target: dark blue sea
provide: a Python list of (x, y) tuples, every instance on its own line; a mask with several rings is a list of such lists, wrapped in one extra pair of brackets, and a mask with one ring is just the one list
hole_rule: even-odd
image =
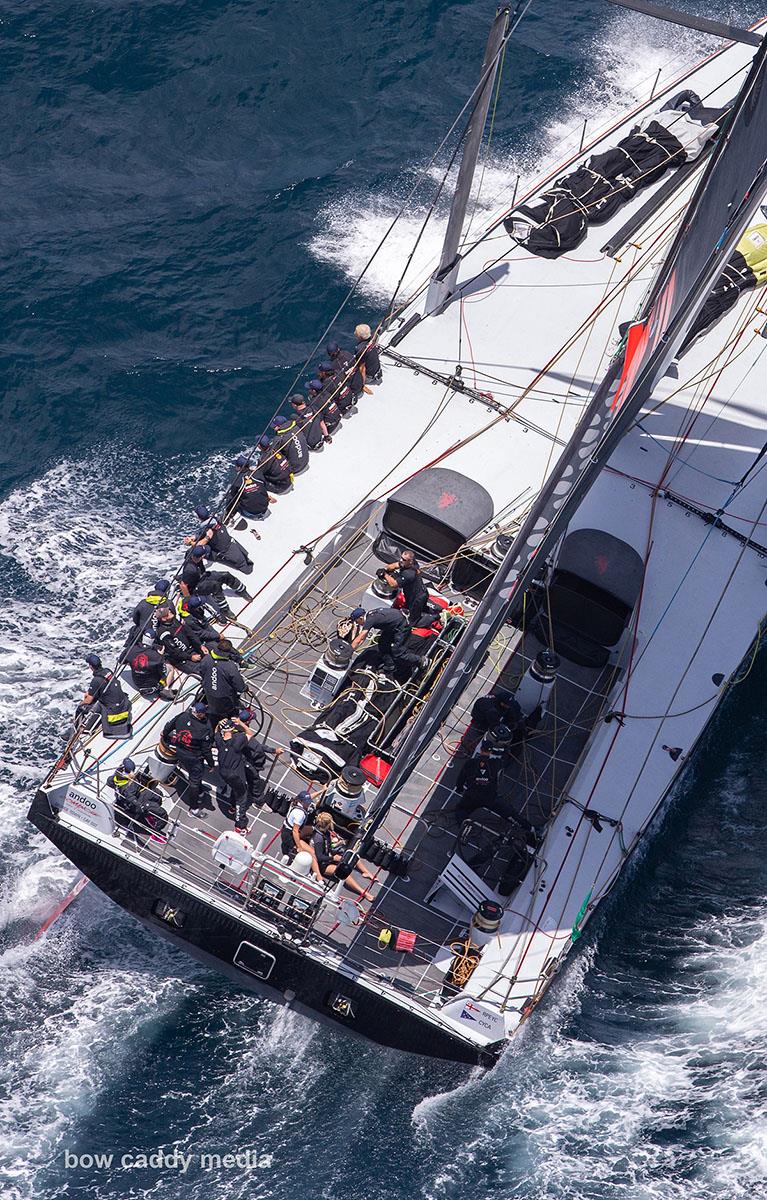
[[(114, 652), (132, 606), (159, 570), (176, 560), (194, 501), (219, 495), (231, 454), (255, 441), (473, 86), (494, 7), (490, 0), (261, 3), (252, 0), (7, 0), (0, 12), (0, 360), (3, 406), (0, 446), (0, 711), (2, 716), (0, 918), (0, 1192), (5, 1200), (75, 1196), (213, 1200), (323, 1198), (330, 1200), (749, 1200), (767, 1195), (767, 785), (764, 778), (767, 665), (760, 661), (728, 701), (657, 832), (594, 923), (548, 999), (493, 1073), (485, 1075), (364, 1045), (232, 987), (150, 936), (91, 887), (38, 943), (31, 936), (75, 872), (24, 820), (33, 789), (54, 757), (83, 678), (78, 661), (86, 649)], [(475, 219), (478, 226), (506, 204), (518, 173), (529, 177), (568, 132), (647, 95), (658, 69), (695, 62), (713, 42), (591, 0), (536, 0), (510, 51)], [(372, 266), (335, 329), (339, 341), (384, 311), (431, 196), (424, 189)], [(744, 21), (760, 15), (760, 4), (699, 4), (706, 14)], [(416, 274), (439, 248), (439, 228), (427, 232), (413, 268)], [(240, 1156), (227, 1166), (202, 1161), (205, 1154)]]

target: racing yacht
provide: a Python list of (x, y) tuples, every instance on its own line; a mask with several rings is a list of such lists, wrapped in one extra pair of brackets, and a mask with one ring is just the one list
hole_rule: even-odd
[[(227, 792), (215, 768), (205, 773), (205, 808), (191, 811), (183, 799), (188, 782), (161, 735), (166, 722), (199, 699), (199, 679), (187, 674), (175, 695), (143, 695), (125, 664), (114, 671), (130, 698), (129, 720), (117, 730), (97, 714), (79, 722), (31, 805), (30, 819), (100, 890), (158, 935), (272, 1000), (398, 1049), (489, 1067), (532, 1012), (673, 787), (718, 706), (758, 650), (765, 607), (766, 416), (759, 378), (765, 331), (756, 274), (710, 317), (705, 314), (756, 218), (765, 187), (764, 45), (759, 30), (721, 30), (729, 40), (695, 68), (648, 88), (647, 100), (557, 163), (473, 241), (461, 240), (474, 166), (500, 61), (527, 3), (497, 14), (464, 131), (464, 151), (440, 263), (407, 302), (388, 311), (379, 328), (383, 375), (262, 522), (230, 505), (225, 524), (256, 565), (224, 631), (239, 650), (259, 740), (282, 751), (248, 813), (247, 832), (234, 831)], [(402, 603), (381, 573), (406, 548), (417, 554), (434, 608), (415, 639), (406, 671), (348, 640), (355, 613)], [(336, 876), (318, 881), (302, 855), (284, 855), (280, 829), (295, 796), (309, 787), (318, 810), (332, 814), (339, 838)], [(456, 787), (476, 754), (492, 760), (497, 802), (457, 817)], [(161, 818), (140, 829), (107, 781), (127, 756)], [(513, 719), (478, 729), (476, 699), (500, 695)], [(347, 889), (361, 865), (374, 878), (361, 898)], [(179, 562), (188, 529), (179, 513)]]

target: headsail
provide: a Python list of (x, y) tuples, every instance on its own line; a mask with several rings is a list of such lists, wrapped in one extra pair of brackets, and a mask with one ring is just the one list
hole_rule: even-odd
[(762, 42), (663, 266), (645, 304), (641, 318), (631, 326), (623, 354), (612, 365), (584, 413), (567, 447), (509, 550), (441, 680), (401, 748), (360, 835), (360, 841), (375, 830), (447, 714), (458, 699), (507, 616), (512, 597), (528, 586), (536, 568), (535, 556), (546, 552), (561, 537), (581, 500), (669, 366), (727, 259), (759, 204), (767, 176), (767, 41)]

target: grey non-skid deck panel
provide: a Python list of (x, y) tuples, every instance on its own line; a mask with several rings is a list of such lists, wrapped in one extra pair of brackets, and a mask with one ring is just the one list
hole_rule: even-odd
[[(458, 844), (459, 826), (445, 811), (456, 804), (453, 785), (461, 763), (439, 742), (424, 758), (386, 819), (385, 839), (404, 848), (414, 858), (406, 881), (381, 872), (363, 926), (350, 927), (324, 917), (312, 936), (318, 941), (329, 941), (350, 967), (373, 977), (395, 978), (404, 991), (429, 996), (438, 992), (444, 968), (431, 968), (428, 959), (465, 929), (468, 912), (455, 917), (423, 902)], [(268, 715), (269, 743), (286, 746), (297, 729), (309, 724), (316, 714), (300, 693), (321, 650), (324, 637), (368, 589), (378, 564), (371, 550), (376, 525), (369, 512), (343, 529), (333, 550), (311, 564), (289, 598), (276, 604), (249, 643), (255, 648), (249, 663), (250, 681)], [(535, 825), (543, 825), (555, 808), (572, 769), (603, 706), (604, 691), (613, 678), (611, 670), (596, 671), (563, 661), (548, 715), (503, 774), (500, 791)], [(164, 858), (181, 874), (216, 890), (219, 872), (211, 856), (215, 833), (232, 828), (232, 821), (221, 810), (213, 792), (213, 809), (203, 812), (207, 838), (180, 830)], [(493, 890), (508, 860), (503, 820), (482, 813), (474, 837), (485, 846), (496, 836), (500, 852), (471, 867)], [(501, 682), (513, 688), (542, 645), (529, 634), (523, 639), (508, 626), (496, 654), (507, 658)], [(380, 949), (377, 939), (382, 926), (415, 931), (419, 937), (413, 955)], [(291, 767), (286, 753), (271, 770), (270, 783), (290, 794), (303, 789), (307, 782)], [(454, 749), (469, 718), (455, 712), (452, 728), (443, 731), (443, 739)], [(262, 807), (251, 811), (278, 837), (283, 818)], [(464, 698), (467, 707), (488, 688), (479, 674)], [(304, 640), (295, 640), (303, 619), (308, 621)], [(338, 546), (344, 546), (341, 560), (336, 562)], [(467, 854), (477, 845), (468, 838)], [(215, 787), (214, 771), (206, 779)], [(278, 844), (271, 851), (279, 858)]]

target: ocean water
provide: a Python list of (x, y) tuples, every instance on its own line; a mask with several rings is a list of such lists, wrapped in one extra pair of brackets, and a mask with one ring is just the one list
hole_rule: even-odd
[[(2, 717), (0, 919), (0, 1193), (8, 1200), (36, 1197), (333, 1198), (540, 1200), (739, 1200), (767, 1195), (767, 841), (763, 763), (767, 667), (762, 660), (732, 695), (658, 831), (599, 916), (546, 1002), (494, 1071), (486, 1075), (376, 1049), (243, 993), (151, 937), (90, 887), (44, 939), (31, 941), (39, 922), (71, 885), (75, 872), (24, 820), (31, 791), (55, 755), (80, 682), (72, 662), (87, 648), (113, 651), (143, 585), (175, 558), (194, 500), (218, 495), (231, 451), (254, 443), (474, 84), (493, 4), (390, 0), (273, 5), (246, 0), (100, 0), (95, 4), (8, 0), (0, 15), (0, 127), (3, 437), (0, 441), (0, 713)], [(581, 125), (647, 94), (658, 69), (695, 61), (712, 42), (588, 0), (566, 5), (537, 0), (507, 57), (502, 94), (472, 225), (476, 231), (563, 139), (579, 138)], [(340, 340), (385, 309), (430, 199), (424, 190), (372, 265), (336, 329)], [(409, 274), (415, 283), (439, 247), (439, 229), (428, 229)], [(759, 5), (715, 3), (706, 13), (744, 22), (759, 15)], [(200, 1157), (230, 1153), (240, 1159), (226, 1166)]]

